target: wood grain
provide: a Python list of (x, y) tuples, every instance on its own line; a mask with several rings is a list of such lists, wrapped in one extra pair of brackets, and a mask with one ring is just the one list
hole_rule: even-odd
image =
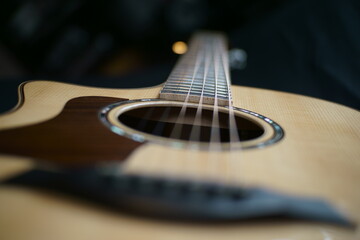
[[(191, 152), (168, 148), (150, 143), (142, 145), (127, 159), (126, 170), (130, 172), (149, 172), (171, 176), (178, 175), (202, 178), (210, 177), (222, 181), (232, 180), (235, 184), (258, 185), (288, 194), (317, 197), (326, 199), (336, 207), (353, 218), (360, 225), (360, 192), (358, 186), (360, 179), (360, 113), (347, 107), (321, 100), (298, 95), (254, 88), (232, 86), (234, 106), (252, 110), (273, 119), (285, 129), (285, 138), (277, 144), (266, 148), (243, 151), (213, 157), (206, 152)], [(163, 222), (152, 219), (145, 219), (118, 213), (108, 212), (91, 205), (62, 196), (15, 187), (0, 186), (0, 239), (91, 239), (175, 239), (247, 239), (251, 240), (274, 239), (311, 240), (336, 239), (347, 240), (360, 239), (360, 231), (319, 223), (266, 221), (212, 225), (206, 224), (188, 224), (172, 222)], [(39, 123), (56, 117), (70, 99), (83, 96), (97, 96), (118, 97), (130, 99), (157, 98), (162, 86), (135, 90), (93, 88), (43, 81), (28, 82), (23, 87), (24, 98), (20, 107), (16, 110), (0, 117), (0, 129), (13, 129)], [(15, 168), (7, 162), (25, 159), (3, 155), (0, 161), (1, 173), (10, 172)]]
[(53, 119), (33, 125), (0, 131), (0, 152), (11, 155), (17, 155), (29, 157), (39, 161), (69, 166), (89, 165), (105, 161), (122, 161), (126, 159), (129, 154), (141, 144), (111, 132), (103, 125), (98, 117), (100, 109), (112, 103), (123, 101), (127, 99), (98, 97), (78, 97), (67, 102), (61, 113)]

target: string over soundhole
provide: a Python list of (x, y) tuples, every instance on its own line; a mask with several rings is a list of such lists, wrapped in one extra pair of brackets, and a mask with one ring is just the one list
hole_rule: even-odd
[[(197, 109), (190, 107), (187, 108), (183, 118), (179, 119), (181, 107), (175, 106), (150, 106), (129, 110), (118, 116), (118, 120), (123, 124), (132, 128), (138, 131), (161, 137), (177, 140), (192, 141), (196, 141), (208, 143), (211, 141), (211, 131), (219, 131), (221, 137), (215, 140), (224, 143), (230, 142), (230, 136), (229, 115), (225, 112), (218, 112), (219, 124), (214, 124), (212, 119), (213, 115), (213, 111), (210, 109), (201, 109), (201, 119), (197, 124), (196, 119), (196, 115)], [(245, 141), (255, 139), (259, 137), (264, 133), (264, 129), (257, 124), (247, 119), (237, 116), (235, 117), (237, 127), (232, 130), (236, 131), (242, 141)], [(199, 131), (198, 137), (193, 137), (191, 133), (194, 131)]]
[[(231, 120), (229, 117), (229, 110), (225, 107), (221, 107), (215, 112), (218, 121), (214, 122), (213, 119), (214, 113), (213, 106), (208, 105), (204, 105), (199, 114), (197, 104), (187, 104), (185, 109), (183, 103), (170, 101), (166, 101), (155, 99), (143, 99), (113, 104), (103, 109), (99, 115), (104, 124), (117, 134), (131, 138), (136, 141), (148, 141), (180, 147), (185, 147), (191, 144), (195, 144), (202, 148), (208, 148), (209, 144), (215, 142), (221, 144), (223, 150), (231, 147), (238, 147), (242, 149), (265, 146), (279, 141), (283, 135), (283, 131), (280, 126), (273, 121), (261, 115), (244, 109), (234, 108), (235, 126), (231, 126)], [(237, 142), (234, 142), (231, 136), (235, 131), (238, 136)], [(214, 132), (218, 132), (219, 138), (212, 137)]]

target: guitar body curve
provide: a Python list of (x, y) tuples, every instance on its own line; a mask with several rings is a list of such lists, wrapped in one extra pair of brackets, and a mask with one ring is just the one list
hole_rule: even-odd
[[(207, 153), (186, 151), (149, 142), (137, 145), (124, 158), (123, 170), (128, 173), (179, 176), (195, 175), (200, 178), (220, 180), (250, 186), (261, 186), (294, 195), (313, 196), (326, 199), (340, 210), (350, 215), (355, 222), (360, 223), (360, 191), (356, 189), (360, 178), (360, 141), (359, 112), (344, 106), (313, 98), (292, 94), (246, 87), (232, 86), (233, 102), (234, 106), (257, 112), (278, 122), (285, 131), (285, 136), (281, 141), (268, 147), (221, 154), (220, 158), (225, 160), (209, 163)], [(169, 239), (173, 238), (206, 239), (231, 239), (241, 237), (245, 239), (324, 239), (328, 236), (340, 239), (356, 239), (356, 231), (322, 223), (309, 223), (296, 221), (286, 222), (266, 222), (266, 221), (212, 225), (163, 222), (151, 219), (144, 219), (119, 213), (110, 213), (64, 197), (18, 187), (0, 186), (0, 224), (3, 229), (0, 234), (1, 239), (23, 239), (30, 235), (40, 239), (56, 236), (60, 239), (71, 238), (76, 235), (78, 239), (93, 239), (116, 236), (132, 239)], [(20, 88), (21, 98), (17, 108), (0, 117), (0, 133), (41, 124), (45, 124), (61, 115), (69, 101), (83, 97), (95, 97), (112, 98), (110, 102), (125, 99), (148, 99), (157, 98), (161, 87), (138, 89), (102, 89), (45, 81), (34, 81), (23, 84)], [(12, 154), (0, 151), (1, 176), (6, 177), (20, 169), (31, 168), (29, 155)], [(189, 154), (196, 154), (196, 162), (189, 162)], [(19, 224), (20, 231), (13, 231), (12, 226)], [(31, 219), (24, 217), (24, 213), (31, 215)]]

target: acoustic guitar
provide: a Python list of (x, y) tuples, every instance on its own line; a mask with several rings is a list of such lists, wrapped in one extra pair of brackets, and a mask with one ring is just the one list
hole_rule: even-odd
[(19, 102), (16, 108), (0, 117), (0, 175), (2, 182), (0, 190), (0, 239), (195, 239), (328, 239), (359, 239), (360, 207), (360, 113), (351, 108), (319, 99), (287, 93), (247, 87), (231, 86), (225, 37), (221, 33), (199, 32), (191, 39), (188, 52), (182, 56), (164, 85), (138, 89), (111, 89), (87, 87), (48, 81), (28, 81), (19, 86)]

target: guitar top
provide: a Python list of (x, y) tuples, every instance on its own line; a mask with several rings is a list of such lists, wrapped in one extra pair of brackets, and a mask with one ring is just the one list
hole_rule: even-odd
[[(231, 85), (225, 39), (221, 34), (205, 32), (196, 34), (191, 40), (189, 50), (179, 61), (163, 86), (137, 89), (108, 89), (87, 87), (48, 81), (32, 81), (24, 83), (19, 87), (19, 102), (16, 108), (0, 117), (0, 178), (9, 184), (2, 184), (0, 190), (0, 239), (91, 239), (108, 238), (113, 239), (355, 239), (360, 236), (357, 226), (360, 222), (360, 192), (356, 184), (360, 181), (360, 112), (338, 104), (299, 95)], [(51, 185), (54, 175), (74, 191), (86, 191), (85, 199), (62, 191), (54, 191), (58, 184)], [(211, 204), (188, 198), (190, 192), (212, 195)], [(92, 197), (105, 200), (107, 208), (92, 201)], [(147, 187), (138, 187), (143, 183), (161, 190), (161, 195)], [(237, 200), (236, 204), (224, 201), (225, 195)], [(117, 186), (129, 183), (127, 190), (122, 190)], [(171, 215), (171, 221), (156, 215), (166, 215)], [(112, 207), (120, 202), (121, 208)]]

